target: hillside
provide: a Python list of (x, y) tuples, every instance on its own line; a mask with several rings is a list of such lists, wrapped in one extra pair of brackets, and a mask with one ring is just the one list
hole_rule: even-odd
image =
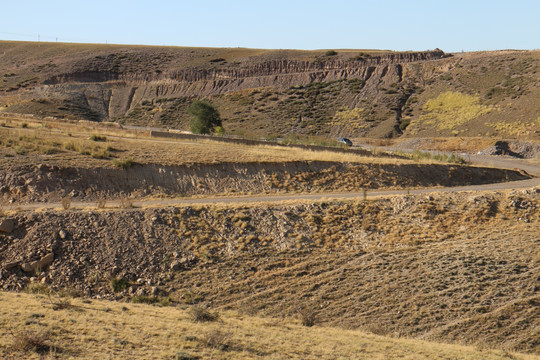
[(371, 201), (328, 201), (211, 206), (123, 209), (101, 209), (91, 205), (85, 210), (54, 210), (7, 213), (5, 218), (14, 220), (15, 227), (11, 233), (3, 235), (0, 251), (1, 283), (4, 290), (20, 290), (39, 282), (58, 291), (65, 291), (87, 297), (133, 301), (139, 296), (153, 297), (157, 302), (166, 299), (176, 305), (200, 304), (269, 317), (292, 317), (303, 309), (311, 309), (320, 325), (359, 329), (380, 335), (424, 339), (535, 353), (540, 351), (539, 317), (539, 253), (530, 250), (538, 247), (540, 192), (537, 188), (503, 193), (463, 193), (389, 197)]
[(540, 110), (536, 101), (540, 96), (540, 51), (507, 51), (447, 54), (439, 50), (420, 52), (398, 52), (367, 50), (316, 51), (161, 47), (13, 42), (0, 42), (0, 104), (2, 111), (98, 121), (110, 120), (123, 123), (184, 129), (188, 127), (187, 107), (194, 98), (207, 98), (220, 110), (227, 131), (248, 137), (319, 136), (377, 137), (472, 136), (540, 139)]
[(281, 318), (261, 318), (229, 311), (220, 311), (218, 320), (204, 322), (194, 321), (195, 312), (184, 307), (161, 307), (138, 303), (128, 304), (99, 300), (78, 299), (69, 297), (45, 296), (46, 287), (35, 285), (31, 291), (38, 295), (28, 294), (0, 293), (0, 326), (10, 331), (0, 333), (0, 357), (5, 360), (19, 359), (168, 359), (181, 360), (214, 359), (392, 359), (441, 360), (445, 359), (474, 360), (539, 360), (539, 356), (467, 346), (453, 345), (408, 339), (399, 339), (375, 335), (356, 330), (317, 326), (310, 328), (301, 325), (297, 317)]

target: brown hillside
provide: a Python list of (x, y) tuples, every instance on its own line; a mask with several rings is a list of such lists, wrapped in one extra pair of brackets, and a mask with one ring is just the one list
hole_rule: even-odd
[[(500, 194), (440, 194), (396, 197), (372, 201), (265, 204), (254, 206), (214, 206), (154, 209), (25, 212), (9, 217), (17, 223), (14, 231), (1, 237), (3, 245), (0, 249), (1, 283), (4, 289), (19, 290), (33, 280), (49, 284), (53, 289), (71, 291), (86, 296), (129, 300), (138, 295), (169, 297), (176, 304), (204, 303), (219, 308), (231, 308), (247, 313), (276, 317), (296, 315), (298, 309), (307, 308), (316, 313), (318, 323), (350, 328), (359, 328), (379, 334), (455, 342), (538, 353), (540, 349), (539, 324), (539, 282), (538, 233), (540, 200), (538, 189)], [(52, 265), (35, 274), (22, 271), (35, 261), (45, 258), (52, 253)], [(115, 292), (111, 286), (111, 278), (125, 279), (127, 286)]]
[(538, 138), (540, 111), (538, 107), (540, 71), (540, 51), (507, 51), (455, 54), (446, 54), (439, 50), (422, 52), (398, 52), (342, 50), (331, 56), (322, 51), (228, 49), (10, 42), (0, 42), (0, 103), (2, 111), (92, 120), (111, 120), (133, 124), (163, 126), (181, 129), (189, 127), (186, 108), (194, 98), (208, 98), (223, 115), (225, 128), (230, 132), (248, 136), (279, 136), (294, 135), (394, 137), (399, 135), (420, 136), (444, 135), (513, 137), (522, 136)]

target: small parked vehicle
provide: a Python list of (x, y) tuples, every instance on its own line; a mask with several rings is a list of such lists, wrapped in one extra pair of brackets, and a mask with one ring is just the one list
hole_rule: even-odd
[(347, 146), (352, 146), (353, 144), (351, 140), (347, 138), (341, 137), (339, 139), (338, 137), (338, 142), (346, 145)]

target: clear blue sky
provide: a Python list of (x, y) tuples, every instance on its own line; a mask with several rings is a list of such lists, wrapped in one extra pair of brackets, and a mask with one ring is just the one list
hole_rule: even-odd
[(148, 1), (118, 1), (110, 0), (76, 1), (70, 0), (20, 1), (1, 1), (0, 39), (38, 41), (38, 33), (42, 41), (80, 42), (217, 47), (236, 47), (290, 49), (337, 49), (342, 48), (365, 49), (424, 50), (438, 47), (448, 52), (505, 49), (540, 49), (540, 0), (363, 0), (353, 1), (289, 0), (255, 1), (234, 0)]

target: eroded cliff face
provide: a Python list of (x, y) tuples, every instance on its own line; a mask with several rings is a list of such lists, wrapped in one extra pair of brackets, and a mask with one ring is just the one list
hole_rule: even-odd
[(151, 47), (109, 45), (16, 43), (0, 41), (0, 111), (96, 121), (106, 121), (189, 130), (189, 120), (186, 109), (195, 98), (206, 98), (218, 108), (228, 133), (253, 137), (314, 136), (331, 137), (458, 136), (540, 137), (539, 118), (537, 100), (540, 95), (540, 51), (500, 51), (449, 55), (439, 50), (419, 52), (360, 51), (344, 50), (328, 53), (324, 51)]
[[(398, 133), (403, 104), (413, 92), (418, 83), (424, 81), (419, 66), (427, 61), (435, 61), (448, 57), (441, 51), (381, 54), (376, 56), (367, 54), (349, 58), (316, 57), (312, 59), (259, 59), (247, 58), (231, 63), (221, 58), (210, 59), (208, 64), (180, 67), (171, 63), (172, 55), (162, 55), (168, 67), (160, 63), (162, 70), (150, 66), (152, 59), (113, 54), (77, 60), (63, 69), (68, 70), (60, 73), (47, 73), (45, 79), (40, 83), (10, 92), (11, 97), (17, 92), (17, 100), (7, 104), (11, 111), (33, 113), (63, 117), (75, 117), (93, 120), (114, 120), (130, 123), (162, 125), (180, 128), (186, 127), (185, 104), (189, 98), (209, 98), (213, 101), (222, 102), (225, 121), (231, 120), (233, 130), (236, 123), (247, 121), (268, 122), (270, 133), (281, 135), (292, 133), (322, 135), (340, 132), (340, 128), (330, 124), (337, 110), (341, 108), (356, 108), (363, 101), (370, 103), (371, 114), (378, 126), (382, 124), (380, 135), (387, 136)], [(331, 94), (331, 99), (321, 91), (317, 91), (301, 105), (290, 106), (282, 102), (288, 100), (286, 93), (293, 89), (309, 88), (315, 84), (334, 84), (340, 82), (350, 84)], [(269, 104), (265, 115), (253, 108), (249, 94), (261, 91), (273, 93), (280, 100)], [(317, 129), (291, 124), (274, 124), (292, 119), (300, 119), (320, 124)], [(230, 95), (246, 98), (235, 103), (223, 99)], [(326, 106), (327, 110), (309, 111), (316, 103)], [(291, 110), (285, 114), (279, 109), (285, 106)], [(388, 91), (390, 85), (398, 88)], [(374, 109), (379, 103), (381, 110)], [(145, 60), (148, 68), (144, 70)]]

